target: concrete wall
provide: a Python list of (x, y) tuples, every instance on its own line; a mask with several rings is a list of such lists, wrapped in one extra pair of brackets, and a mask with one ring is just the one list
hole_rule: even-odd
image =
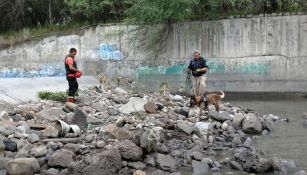
[[(156, 58), (154, 51), (133, 43), (133, 34), (129, 31), (133, 28), (122, 25), (104, 25), (83, 29), (81, 36), (77, 35), (47, 38), (39, 42), (26, 43), (13, 48), (0, 51), (0, 65), (2, 72), (0, 68), (0, 77), (13, 77), (3, 73), (4, 68), (7, 72), (12, 72), (11, 68), (27, 68), (18, 74), (29, 76), (59, 76), (63, 74), (62, 66), (64, 57), (70, 47), (76, 47), (79, 51), (78, 58), (80, 66), (89, 74), (95, 74), (103, 71), (114, 76), (134, 78), (138, 86), (146, 89), (159, 88), (162, 81), (168, 81), (171, 88), (185, 87), (185, 69), (194, 49), (198, 49), (207, 60), (210, 68), (207, 86), (209, 90), (242, 91), (248, 92), (277, 91), (307, 91), (307, 15), (299, 15), (277, 16), (272, 15), (268, 16), (257, 16), (249, 18), (238, 18), (210, 21), (200, 21), (180, 23), (174, 25), (166, 42), (165, 51)], [(33, 74), (26, 74), (31, 70)]]

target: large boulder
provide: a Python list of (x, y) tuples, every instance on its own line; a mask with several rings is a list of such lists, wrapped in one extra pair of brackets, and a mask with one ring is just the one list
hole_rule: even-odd
[(234, 115), (233, 122), (234, 127), (239, 128), (241, 128), (242, 123), (245, 117), (245, 115), (241, 113), (237, 113)]
[(123, 159), (134, 161), (137, 161), (142, 159), (143, 152), (141, 148), (136, 145), (136, 144), (131, 141), (127, 139), (120, 141), (116, 146), (115, 144), (115, 148), (118, 148)]
[(7, 167), (7, 173), (10, 175), (32, 175), (40, 172), (40, 166), (37, 160), (38, 159), (32, 158), (18, 158), (13, 160), (12, 160), (8, 162)]
[(152, 130), (146, 130), (142, 135), (140, 138), (140, 146), (148, 152), (151, 152), (155, 150), (158, 144), (159, 139), (159, 135), (158, 135)]
[(97, 154), (94, 154), (83, 159), (81, 161), (75, 162), (71, 164), (70, 165), (68, 169), (68, 174), (75, 175), (83, 175), (85, 174), (90, 175), (94, 175), (98, 174), (107, 175), (118, 174), (118, 172), (122, 167), (122, 161), (121, 156), (119, 150), (115, 149), (110, 149)]
[(144, 106), (147, 102), (147, 100), (137, 97), (131, 97), (128, 102), (128, 103), (125, 104), (118, 109), (123, 113), (128, 114), (134, 112), (145, 112)]
[(257, 117), (252, 113), (248, 113), (244, 119), (242, 123), (242, 130), (246, 133), (253, 134), (257, 134), (261, 133), (262, 129), (262, 125), (260, 119)]
[(57, 151), (53, 154), (52, 154), (48, 161), (48, 165), (51, 167), (58, 167), (67, 168), (70, 163), (75, 161), (76, 160), (76, 156), (75, 155), (72, 151), (66, 149), (62, 149)]
[(241, 152), (240, 152), (236, 158), (236, 161), (240, 163), (245, 171), (250, 172), (263, 173), (268, 171), (272, 169), (273, 167), (273, 161), (262, 158), (256, 153), (246, 150)]

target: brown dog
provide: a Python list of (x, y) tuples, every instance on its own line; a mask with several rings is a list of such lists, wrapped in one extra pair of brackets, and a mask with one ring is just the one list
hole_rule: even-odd
[(215, 108), (218, 113), (220, 109), (221, 98), (222, 100), (225, 96), (225, 93), (223, 91), (219, 91), (217, 92), (210, 92), (206, 94), (199, 96), (191, 95), (190, 103), (190, 107), (195, 107), (193, 106), (198, 105), (200, 107), (200, 111), (199, 116), (201, 116), (202, 110), (205, 110), (210, 105), (215, 105)]

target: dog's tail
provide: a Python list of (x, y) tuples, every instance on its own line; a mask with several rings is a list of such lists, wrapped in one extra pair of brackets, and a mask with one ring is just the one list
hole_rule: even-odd
[(218, 94), (221, 98), (222, 100), (225, 96), (225, 93), (223, 91), (219, 91)]

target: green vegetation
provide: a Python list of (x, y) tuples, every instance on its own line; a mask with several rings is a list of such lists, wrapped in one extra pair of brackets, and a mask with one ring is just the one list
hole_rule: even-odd
[[(68, 31), (75, 28), (78, 29), (83, 25), (112, 22), (125, 22), (133, 25), (137, 24), (142, 26), (135, 29), (139, 33), (135, 36), (145, 36), (146, 40), (143, 41), (147, 44), (151, 45), (162, 43), (166, 39), (173, 23), (189, 20), (199, 20), (220, 19), (229, 16), (270, 13), (291, 12), (303, 12), (307, 11), (307, 0), (21, 0), (0, 0), (0, 48), (24, 41), (28, 40), (33, 37), (42, 36), (51, 32)], [(148, 27), (152, 25), (156, 25), (155, 29)]]
[(65, 102), (67, 100), (66, 97), (66, 92), (53, 92), (45, 91), (42, 91), (38, 92), (38, 97), (43, 100), (49, 100), (61, 102)]

